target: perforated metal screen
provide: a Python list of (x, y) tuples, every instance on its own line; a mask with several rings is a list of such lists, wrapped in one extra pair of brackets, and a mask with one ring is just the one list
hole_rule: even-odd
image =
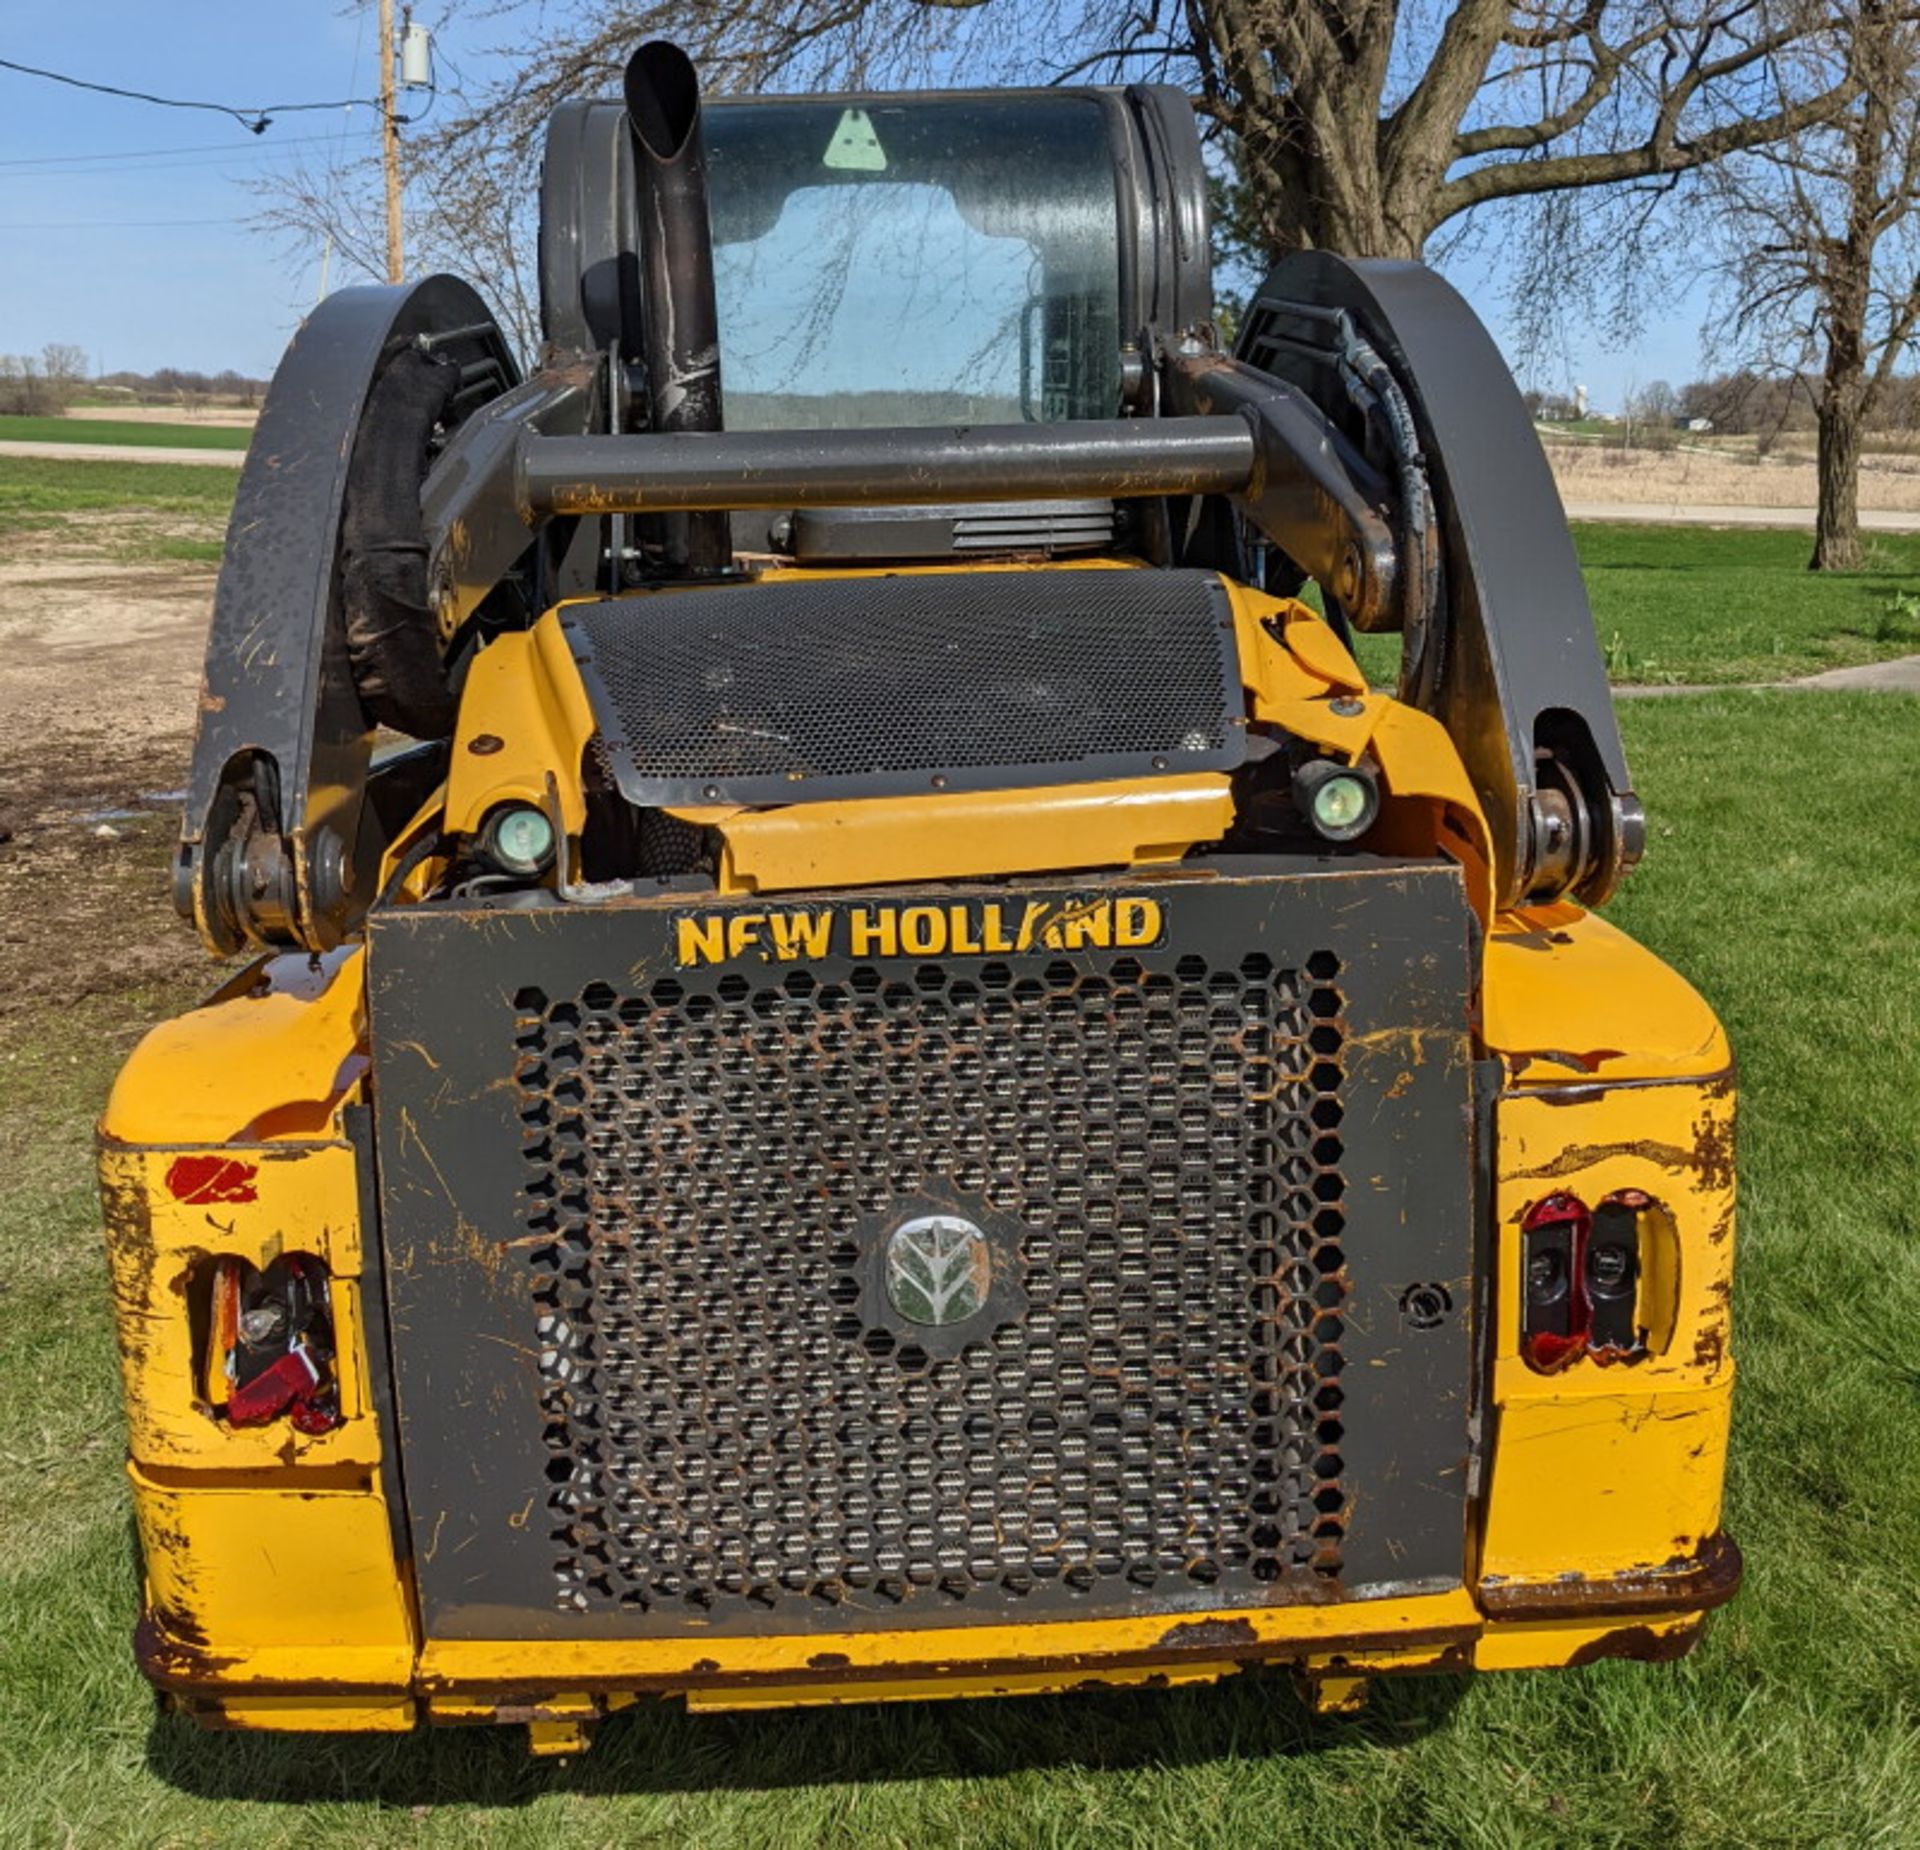
[(660, 592), (568, 607), (563, 617), (600, 729), (599, 749), (622, 794), (637, 804), (765, 803), (848, 795), (1027, 786), (1232, 767), (1244, 758), (1244, 699), (1228, 601), (1215, 575), (1199, 572), (1064, 569), (843, 578)]
[[(1338, 1580), (1348, 1492), (1342, 1481), (1342, 999), (1330, 951), (1282, 967), (1258, 951), (1218, 968), (1190, 955), (1165, 968), (923, 964), (909, 974), (856, 964), (843, 980), (599, 983), (567, 998), (522, 991), (516, 1063), (529, 1200), (527, 1328), (540, 1350), (554, 1600), (563, 1609), (613, 1608), (670, 1628), (701, 1615), (865, 1605), (907, 1614), (1098, 1605), (1165, 1589), (1253, 1595), (1286, 1579)], [(942, 1348), (860, 1283), (870, 1245), (906, 1212), (943, 1207), (1015, 1230), (998, 1263), (1018, 1268), (1018, 1293), (982, 1306)]]

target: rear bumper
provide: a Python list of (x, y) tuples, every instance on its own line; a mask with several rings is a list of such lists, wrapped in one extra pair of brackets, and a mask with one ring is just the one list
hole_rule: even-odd
[(366, 1666), (313, 1651), (227, 1656), (172, 1634), (150, 1609), (135, 1630), (136, 1655), (148, 1679), (210, 1725), (245, 1728), (408, 1727), (417, 1720), (523, 1722), (592, 1715), (640, 1696), (680, 1696), (699, 1709), (1061, 1691), (1106, 1686), (1162, 1687), (1207, 1681), (1265, 1666), (1288, 1666), (1315, 1678), (1547, 1667), (1619, 1658), (1664, 1662), (1690, 1651), (1707, 1613), (1732, 1598), (1741, 1581), (1741, 1552), (1730, 1537), (1718, 1533), (1693, 1556), (1610, 1576), (1569, 1575), (1538, 1583), (1491, 1582), (1478, 1589), (1392, 1600), (1220, 1613), (1173, 1621), (1116, 1621), (850, 1635), (693, 1640), (674, 1646), (628, 1642), (440, 1641), (426, 1644), (403, 1679), (365, 1675)]

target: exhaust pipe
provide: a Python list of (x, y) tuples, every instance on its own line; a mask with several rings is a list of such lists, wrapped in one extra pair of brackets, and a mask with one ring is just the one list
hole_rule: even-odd
[[(645, 323), (645, 354), (653, 428), (657, 433), (716, 432), (723, 428), (718, 327), (699, 79), (687, 54), (670, 41), (653, 40), (636, 50), (625, 71), (624, 94), (635, 148)], [(726, 513), (706, 512), (673, 517), (668, 527), (668, 558), (694, 576), (725, 573), (732, 563), (731, 529)]]

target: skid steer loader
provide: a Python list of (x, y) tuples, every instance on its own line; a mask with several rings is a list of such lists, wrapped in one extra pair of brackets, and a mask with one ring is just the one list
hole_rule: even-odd
[[(702, 100), (687, 58), (657, 43), (635, 55), (623, 99), (569, 102), (551, 120), (540, 202), (541, 361), (527, 376), (479, 294), (451, 276), (331, 296), (291, 343), (242, 474), (210, 639), (176, 897), (214, 954), (255, 954), (207, 1003), (146, 1037), (110, 1095), (100, 1148), (145, 1579), (139, 1662), (175, 1704), (217, 1727), (354, 1730), (513, 1721), (565, 1752), (607, 1711), (660, 1694), (706, 1709), (1190, 1682), (1280, 1664), (1325, 1708), (1357, 1702), (1371, 1676), (1677, 1656), (1740, 1576), (1718, 1518), (1730, 1398), (1731, 1056), (1714, 1016), (1681, 979), (1594, 913), (1639, 856), (1643, 834), (1565, 521), (1527, 416), (1490, 339), (1457, 295), (1421, 266), (1288, 255), (1251, 298), (1231, 353), (1214, 330), (1205, 169), (1189, 102), (1165, 87)], [(1397, 691), (1370, 688), (1353, 632), (1399, 634)]]

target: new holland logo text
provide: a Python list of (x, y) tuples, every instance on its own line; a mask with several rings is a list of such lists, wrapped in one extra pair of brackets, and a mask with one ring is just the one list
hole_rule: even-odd
[(983, 956), (1043, 950), (1058, 951), (1149, 947), (1164, 940), (1166, 911), (1159, 899), (1125, 896), (1069, 899), (1022, 899), (913, 904), (867, 903), (760, 910), (719, 911), (681, 916), (675, 921), (677, 962), (684, 967), (751, 959), (766, 962), (817, 960), (833, 955), (861, 958)]

